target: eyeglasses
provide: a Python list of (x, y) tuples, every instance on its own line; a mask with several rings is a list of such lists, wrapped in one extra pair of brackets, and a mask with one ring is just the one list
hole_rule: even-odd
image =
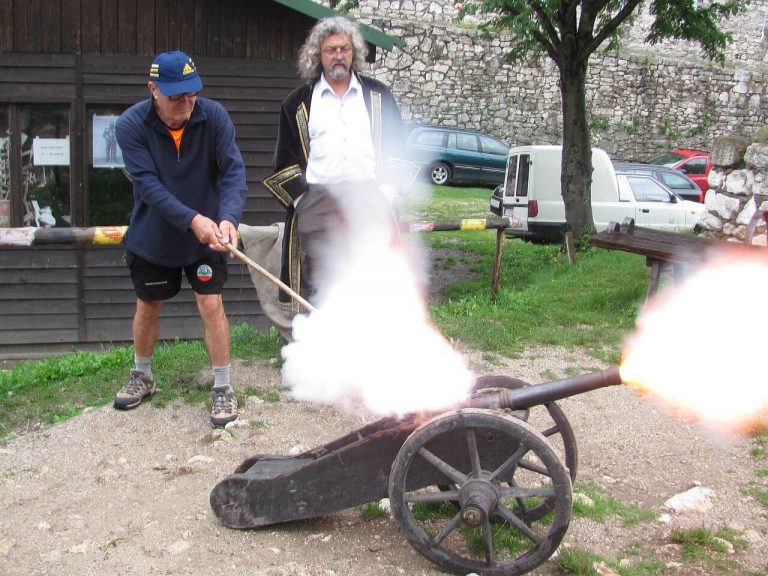
[(352, 52), (352, 47), (348, 45), (341, 47), (329, 47), (322, 50), (323, 55), (328, 57), (332, 57), (338, 54), (347, 55)]
[(190, 92), (188, 93), (184, 93), (178, 94), (171, 96), (168, 97), (170, 101), (176, 102), (181, 100), (183, 98), (192, 97), (196, 97), (198, 93), (196, 92)]

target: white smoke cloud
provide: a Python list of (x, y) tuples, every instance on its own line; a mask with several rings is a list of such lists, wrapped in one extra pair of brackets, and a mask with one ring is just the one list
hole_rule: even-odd
[(430, 323), (424, 300), (423, 287), (425, 275), (416, 263), (422, 261), (413, 250), (418, 243), (398, 241), (388, 209), (381, 209), (384, 205), (370, 199), (377, 191), (360, 190), (353, 197), (345, 196), (342, 203), (346, 213), (345, 223), (330, 242), (322, 278), (317, 278), (318, 292), (313, 302), (317, 309), (310, 314), (296, 316), (293, 326), (293, 341), (283, 348), (283, 381), (291, 387), (294, 399), (330, 403), (350, 408), (361, 402), (370, 410), (379, 414), (398, 414), (451, 407), (466, 398), (474, 378), (461, 357)]

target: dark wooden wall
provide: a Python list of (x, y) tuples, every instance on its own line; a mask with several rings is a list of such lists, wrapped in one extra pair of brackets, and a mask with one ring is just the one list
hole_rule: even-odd
[(169, 50), (180, 49), (191, 55), (226, 58), (292, 59), (314, 21), (300, 13), (267, 0), (4, 0), (0, 4), (0, 52), (150, 55)]
[[(73, 154), (71, 170), (74, 225), (85, 225), (86, 165), (86, 108), (92, 104), (129, 105), (149, 95), (146, 86), (151, 58), (160, 51), (180, 49), (192, 55), (204, 82), (203, 96), (216, 99), (226, 107), (235, 123), (238, 143), (246, 163), (249, 192), (243, 217), (244, 224), (264, 225), (283, 220), (282, 210), (260, 183), (271, 171), (280, 102), (298, 82), (294, 58), (314, 20), (268, 0), (0, 0), (0, 104), (70, 103), (73, 149), (84, 153)], [(72, 246), (0, 250), (0, 357), (24, 356), (30, 353), (58, 352), (101, 343), (128, 341), (135, 300), (119, 248), (79, 248)], [(235, 260), (230, 266), (230, 278), (223, 298), (232, 323), (245, 321), (260, 328), (267, 327), (246, 268)], [(191, 291), (185, 289), (164, 309), (161, 338), (200, 338), (202, 330)]]

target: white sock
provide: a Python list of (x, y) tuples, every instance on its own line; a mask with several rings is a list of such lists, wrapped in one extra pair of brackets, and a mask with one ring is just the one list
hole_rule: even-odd
[(231, 364), (227, 364), (226, 366), (213, 366), (214, 378), (214, 388), (219, 390), (224, 389), (231, 389), (230, 380), (230, 376)]
[(152, 357), (141, 357), (135, 354), (135, 369), (141, 371), (147, 376), (151, 378), (152, 376), (151, 367)]

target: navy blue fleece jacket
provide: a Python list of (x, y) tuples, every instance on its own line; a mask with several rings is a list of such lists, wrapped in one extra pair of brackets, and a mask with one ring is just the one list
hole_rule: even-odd
[(116, 124), (116, 134), (127, 169), (132, 178), (134, 202), (125, 243), (127, 249), (148, 261), (169, 267), (190, 265), (211, 250), (208, 246), (200, 243), (189, 228), (192, 218), (199, 213), (219, 223), (226, 219), (238, 227), (247, 191), (244, 162), (235, 142), (235, 130), (227, 111), (216, 101), (198, 97), (191, 116), (185, 128), (178, 153), (171, 135), (157, 114), (150, 98), (134, 105), (121, 115)]

